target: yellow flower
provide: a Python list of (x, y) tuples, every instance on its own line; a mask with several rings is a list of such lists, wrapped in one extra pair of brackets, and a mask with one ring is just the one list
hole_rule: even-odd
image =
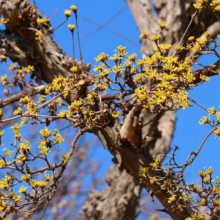
[(11, 127), (9, 128), (12, 128), (14, 133), (17, 134), (20, 132), (20, 125), (19, 127), (18, 123), (15, 124)]
[(202, 200), (198, 201), (199, 205), (201, 206), (205, 206), (206, 204), (206, 202), (204, 198)]
[(200, 46), (201, 45), (204, 44), (206, 40), (202, 38), (197, 38), (196, 40)]
[(4, 134), (4, 130), (2, 131), (0, 131), (0, 137)]
[(46, 17), (39, 19), (37, 19), (37, 21), (38, 23), (43, 24), (44, 24), (48, 21)]
[(14, 113), (12, 114), (17, 115), (21, 115), (22, 114), (22, 110), (19, 106), (18, 109), (14, 111)]
[(64, 103), (63, 103), (61, 98), (60, 97), (54, 101), (56, 104), (60, 103), (60, 106), (63, 106)]
[(41, 131), (39, 132), (44, 138), (48, 138), (50, 134), (51, 131), (46, 127), (44, 128), (46, 129), (41, 129)]
[(18, 164), (23, 163), (24, 160), (25, 162), (26, 158), (24, 155), (25, 154), (21, 154), (16, 158), (18, 159), (17, 163), (20, 163)]
[(22, 186), (19, 190), (18, 192), (21, 193), (25, 193), (27, 189), (27, 187), (24, 187), (22, 184)]
[(207, 117), (203, 116), (203, 118), (199, 119), (202, 121), (199, 121), (199, 124), (202, 125), (208, 123), (208, 115)]
[(51, 92), (52, 88), (51, 86), (47, 86), (45, 89), (45, 93), (48, 94)]
[(210, 64), (210, 67), (213, 69), (217, 66), (213, 64)]
[(220, 5), (219, 5), (215, 7), (214, 10), (215, 11), (220, 11)]
[(117, 62), (118, 60), (122, 60), (123, 58), (124, 57), (120, 57), (116, 54), (114, 54), (114, 56), (109, 58), (109, 59), (114, 61)]
[(52, 85), (53, 83), (53, 90), (57, 91), (60, 90), (61, 87), (63, 82), (63, 77), (60, 76), (54, 79), (53, 80)]
[(26, 182), (29, 182), (30, 180), (30, 174), (28, 174), (26, 173), (25, 175), (21, 176), (21, 179)]
[(38, 103), (45, 103), (46, 101), (46, 95), (42, 95), (41, 97), (39, 97), (38, 101), (39, 99)]
[(0, 168), (1, 168), (6, 164), (4, 160), (0, 160)]
[(187, 39), (192, 42), (196, 39), (194, 38), (196, 37), (192, 36)]
[(137, 56), (137, 54), (135, 53), (130, 54), (132, 55), (128, 55), (128, 60), (129, 60), (133, 62), (134, 62)]
[(161, 190), (165, 190), (171, 188), (171, 182), (166, 180), (163, 182), (163, 185), (161, 185)]
[(5, 61), (6, 61), (6, 57), (3, 55), (0, 56), (2, 62)]
[(207, 174), (213, 174), (214, 170), (213, 171), (212, 167), (210, 167), (204, 172)]
[(14, 195), (13, 198), (14, 201), (17, 202), (21, 200), (22, 198), (22, 196), (20, 195)]
[(220, 127), (218, 127), (214, 132), (214, 134), (217, 136), (214, 138), (220, 137)]
[(117, 112), (112, 112), (111, 114), (114, 119), (117, 119), (120, 115), (120, 113), (119, 112), (115, 113)]
[(171, 44), (160, 44), (160, 47), (163, 52), (164, 50), (168, 52), (172, 46)]
[(39, 147), (40, 149), (40, 153), (44, 155), (48, 155), (49, 147), (43, 146)]
[(154, 36), (153, 36), (149, 39), (153, 41), (158, 41), (161, 36), (162, 35), (156, 35)]
[(74, 13), (77, 13), (77, 7), (74, 5), (73, 5), (70, 7)]
[(2, 85), (4, 85), (8, 84), (7, 77), (7, 75), (3, 75), (5, 76), (1, 76), (1, 81)]
[(167, 25), (165, 22), (159, 22), (160, 28), (163, 30)]
[(8, 68), (11, 70), (16, 70), (17, 66), (16, 67), (17, 63), (17, 62), (12, 63), (14, 64), (10, 64), (12, 65)]
[(112, 68), (115, 69), (116, 72), (121, 72), (125, 69), (123, 69), (123, 65), (121, 64), (117, 65), (116, 65)]
[(11, 157), (11, 155), (15, 152), (11, 150), (7, 150), (5, 147), (2, 151), (6, 151), (4, 153), (6, 158), (7, 156)]
[(203, 8), (204, 7), (200, 4), (202, 3), (195, 3), (197, 4), (193, 4), (194, 8), (197, 10), (199, 10)]
[(148, 33), (147, 35), (146, 31), (142, 31), (141, 36), (140, 34), (139, 38), (146, 39), (148, 37)]
[(71, 32), (73, 32), (75, 28), (75, 25), (73, 25), (69, 24), (68, 27)]
[(210, 109), (211, 110), (207, 112), (210, 114), (215, 114), (216, 112), (215, 108), (213, 107), (208, 109)]
[(210, 31), (206, 31), (204, 34), (205, 37), (210, 37), (211, 36), (211, 32)]
[(56, 141), (56, 143), (60, 143), (64, 141), (63, 137), (57, 132), (60, 132), (56, 129), (54, 129), (54, 132), (52, 134), (53, 137)]
[(66, 116), (66, 111), (65, 110), (61, 110), (58, 115), (57, 113), (57, 116), (61, 118), (65, 118)]
[(40, 41), (41, 43), (43, 35), (41, 32), (36, 32), (36, 36), (35, 39)]
[(28, 102), (32, 99), (30, 97), (26, 96), (25, 97), (20, 99), (19, 101), (23, 104), (28, 104)]
[(220, 112), (216, 112), (217, 121), (220, 125)]
[(175, 47), (177, 51), (180, 51), (184, 49), (184, 47), (183, 46), (179, 44), (180, 45), (176, 45)]
[(70, 161), (71, 163), (70, 156), (67, 154), (62, 154), (61, 160), (65, 161), (64, 162), (69, 164)]
[(147, 177), (147, 175), (146, 175), (149, 169), (149, 167), (145, 168), (147, 167), (144, 168), (139, 171), (139, 173), (140, 183), (144, 183), (146, 181)]
[(207, 75), (201, 75), (200, 73), (200, 79), (206, 82), (208, 82), (210, 79), (210, 77), (205, 76)]
[(188, 192), (187, 195), (183, 197), (183, 200), (187, 202), (191, 202), (192, 201), (192, 197), (188, 195), (190, 194)]
[(99, 61), (103, 62), (107, 60), (108, 55), (104, 53), (100, 53), (102, 54), (98, 55), (98, 57), (94, 59), (98, 62)]
[(70, 68), (70, 71), (74, 73), (77, 73), (78, 71), (78, 67), (76, 66), (72, 66), (74, 67)]
[(67, 18), (70, 17), (71, 13), (71, 10), (65, 10), (64, 13)]
[(25, 140), (24, 141), (23, 143), (20, 143), (20, 147), (21, 149), (25, 149), (26, 150), (31, 148), (30, 142), (29, 142)]
[(0, 19), (0, 25), (5, 24), (9, 21), (9, 19), (5, 19), (4, 17)]
[(176, 195), (172, 195), (168, 200), (168, 203), (172, 203), (176, 201), (177, 199), (176, 200)]
[(47, 176), (47, 173), (45, 173), (45, 181), (48, 182), (52, 181), (53, 177), (52, 175), (51, 177), (49, 173)]

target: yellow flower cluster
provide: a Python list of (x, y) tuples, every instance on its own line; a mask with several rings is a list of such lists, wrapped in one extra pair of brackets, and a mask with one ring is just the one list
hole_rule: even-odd
[(44, 24), (48, 21), (46, 17), (39, 19), (37, 19), (37, 23)]
[(9, 21), (9, 19), (5, 19), (4, 17), (2, 18), (0, 18), (0, 25), (5, 24)]

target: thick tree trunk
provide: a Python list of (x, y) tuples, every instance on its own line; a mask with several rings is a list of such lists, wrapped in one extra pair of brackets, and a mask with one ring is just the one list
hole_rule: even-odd
[[(150, 123), (148, 123), (153, 116), (151, 114), (142, 112), (139, 105), (135, 104), (126, 117), (122, 126), (118, 121), (112, 126), (108, 126), (102, 129), (94, 128), (93, 133), (98, 136), (104, 147), (115, 157), (113, 161), (119, 164), (115, 167), (110, 169), (107, 179), (109, 186), (101, 192), (94, 192), (90, 194), (88, 201), (84, 207), (85, 219), (134, 219), (139, 196), (138, 175), (139, 171), (153, 162), (153, 157), (159, 153), (166, 154), (170, 149), (170, 143), (173, 135), (175, 124), (175, 112), (168, 112), (159, 115)], [(0, 31), (0, 52), (13, 60), (23, 66), (34, 65), (36, 70), (34, 74), (38, 83), (44, 81), (49, 83), (57, 76), (65, 76), (70, 75), (70, 68), (73, 64), (80, 66), (73, 58), (67, 57), (49, 35), (45, 35), (42, 43), (35, 40), (35, 29), (39, 30), (40, 28), (34, 20), (40, 16), (37, 11), (32, 12), (29, 10), (31, 6), (28, 0), (0, 0), (0, 13), (10, 20), (10, 25), (6, 26), (10, 32)], [(156, 16), (147, 0), (126, 0), (134, 16), (140, 31), (145, 30), (150, 35), (160, 34), (158, 20), (163, 20), (168, 24), (168, 28), (164, 32), (163, 39), (165, 43), (177, 44), (182, 36), (191, 18), (192, 12), (192, 6), (191, 1), (174, 0), (166, 1), (154, 1), (154, 6), (158, 13), (158, 18)], [(201, 25), (193, 23), (188, 32), (184, 41), (192, 34), (196, 37), (200, 36), (208, 28), (212, 29), (220, 26), (214, 26), (214, 17), (211, 13), (207, 12), (201, 13), (198, 21)], [(144, 186), (148, 188), (153, 195), (157, 197), (167, 210), (170, 210), (172, 205), (167, 202), (169, 196), (166, 192), (161, 190), (159, 184), (151, 184), (148, 179)], [(169, 212), (173, 219), (181, 220), (187, 218), (193, 211), (188, 208), (183, 208), (183, 212)], [(154, 46), (152, 42), (148, 41), (144, 41), (144, 56), (148, 56), (152, 55)], [(142, 122), (143, 128), (138, 130), (138, 138), (135, 132), (137, 128), (135, 123), (136, 119)], [(149, 171), (151, 177), (157, 176), (164, 177), (164, 172)], [(84, 65), (84, 70), (88, 72), (91, 65)], [(50, 28), (44, 27), (42, 32), (47, 33)], [(213, 33), (213, 36), (219, 34), (219, 29)], [(130, 128), (128, 136), (127, 129)]]

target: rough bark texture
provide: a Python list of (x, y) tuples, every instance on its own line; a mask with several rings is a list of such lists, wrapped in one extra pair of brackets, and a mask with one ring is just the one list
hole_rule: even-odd
[[(145, 112), (141, 112), (141, 108), (136, 104), (131, 110), (124, 120), (124, 126), (117, 122), (112, 126), (108, 126), (102, 129), (94, 129), (94, 134), (98, 136), (104, 147), (111, 152), (114, 157), (113, 161), (119, 164), (115, 167), (110, 169), (107, 179), (109, 186), (104, 190), (100, 192), (94, 192), (89, 195), (88, 202), (84, 205), (85, 219), (134, 219), (140, 191), (138, 185), (138, 172), (145, 167), (148, 167), (158, 153), (166, 154), (170, 149), (170, 143), (173, 135), (175, 122), (175, 112), (168, 112), (159, 115), (150, 123), (148, 123), (153, 116)], [(30, 21), (40, 16), (37, 11), (29, 11), (31, 6), (28, 0), (0, 0), (0, 12), (11, 21), (7, 31), (0, 31), (0, 52), (13, 60), (23, 66), (34, 65), (36, 70), (33, 76), (40, 85), (44, 81), (49, 84), (56, 76), (66, 76), (70, 74), (69, 70), (73, 63), (80, 67), (79, 63), (66, 55), (50, 36), (46, 34), (49, 30), (48, 26), (42, 27), (45, 34), (43, 43), (35, 40), (36, 29), (39, 30), (39, 25)], [(126, 0), (133, 14), (140, 31), (145, 30), (150, 36), (160, 33), (158, 21), (162, 20), (166, 22), (169, 27), (164, 31), (163, 42), (175, 44), (179, 42), (191, 18), (192, 12), (192, 1), (174, 0), (158, 0), (153, 3), (158, 14), (157, 18), (147, 0)], [(200, 36), (208, 28), (218, 28), (213, 32), (213, 36), (219, 35), (219, 27), (212, 14), (207, 11), (205, 13), (201, 13), (198, 20), (200, 25), (193, 23), (188, 32), (185, 39), (192, 34), (196, 37)], [(159, 184), (150, 185), (149, 179), (144, 186), (148, 188), (153, 195), (157, 197), (162, 204), (169, 210), (172, 206), (167, 201), (168, 196), (166, 192), (161, 190)], [(181, 220), (187, 218), (193, 211), (185, 207), (181, 213), (175, 212), (169, 212), (173, 219)], [(152, 56), (154, 44), (149, 41), (144, 41), (144, 56)], [(166, 174), (162, 172), (156, 172), (150, 171), (150, 176), (157, 176), (164, 177)], [(84, 65), (85, 71), (89, 71), (91, 65)], [(133, 133), (127, 133), (128, 126), (132, 130), (133, 128)], [(142, 121), (143, 128), (138, 126), (138, 121)]]
[(83, 208), (85, 215), (85, 220), (97, 220), (101, 219), (112, 220), (124, 220), (135, 219), (136, 215), (136, 211), (134, 207), (138, 206), (138, 199), (140, 195), (140, 191), (141, 187), (138, 183), (138, 180), (135, 181), (133, 177), (129, 175), (126, 171), (118, 166), (113, 166), (109, 168), (109, 169), (106, 175), (106, 181), (108, 185), (103, 191), (97, 191), (91, 192), (88, 196), (88, 200), (85, 204)]

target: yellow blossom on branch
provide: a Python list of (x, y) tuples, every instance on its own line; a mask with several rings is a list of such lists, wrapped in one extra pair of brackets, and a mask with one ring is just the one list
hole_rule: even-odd
[(27, 187), (24, 187), (22, 184), (22, 186), (19, 190), (18, 192), (21, 193), (25, 193), (27, 189)]
[(61, 161), (62, 159), (65, 163), (69, 164), (69, 162), (71, 162), (69, 154), (62, 154)]
[(71, 10), (65, 10), (64, 13), (67, 18), (69, 18), (71, 14)]
[(148, 33), (147, 35), (146, 31), (142, 31), (141, 36), (140, 34), (139, 38), (146, 39), (148, 37)]
[(75, 25), (73, 25), (69, 24), (68, 27), (71, 32), (73, 32), (75, 28)]
[(25, 149), (26, 150), (31, 148), (30, 142), (29, 142), (25, 140), (24, 141), (23, 143), (20, 143), (20, 147), (21, 149)]
[(108, 55), (104, 53), (100, 53), (102, 54), (98, 55), (98, 57), (94, 59), (98, 62), (99, 61), (101, 61), (103, 62), (107, 60)]
[(214, 134), (217, 136), (214, 138), (220, 137), (220, 127), (216, 127), (218, 128), (214, 131)]
[(74, 13), (77, 13), (77, 7), (74, 5), (73, 5), (70, 7)]
[(207, 112), (210, 114), (215, 114), (216, 112), (215, 108), (213, 107), (208, 109), (210, 109), (211, 110)]
[(163, 30), (167, 25), (165, 22), (159, 22), (160, 28)]
[(168, 203), (172, 203), (176, 201), (177, 200), (176, 197), (178, 195), (173, 195), (168, 199)]
[(194, 8), (197, 10), (199, 10), (203, 8), (204, 7), (200, 4), (202, 3), (195, 3), (197, 4), (193, 4)]
[(207, 117), (203, 116), (203, 118), (199, 119), (202, 121), (199, 121), (199, 124), (202, 125), (208, 123), (208, 115)]
[(48, 21), (46, 17), (39, 19), (37, 19), (37, 23), (44, 24)]
[(208, 82), (210, 79), (210, 77), (205, 76), (207, 75), (201, 75), (200, 73), (200, 79), (206, 82)]
[(17, 115), (21, 115), (22, 114), (22, 110), (19, 106), (18, 109), (14, 111), (14, 113), (12, 114)]
[(9, 156), (10, 158), (11, 156), (11, 155), (15, 152), (13, 151), (5, 148), (1, 151), (4, 151), (5, 157)]
[(28, 96), (23, 97), (25, 98), (20, 98), (20, 100), (19, 100), (21, 103), (25, 105), (25, 104), (29, 104), (27, 103), (32, 99)]
[(25, 175), (21, 176), (21, 179), (26, 182), (29, 182), (30, 180), (30, 174), (25, 173)]
[(20, 163), (24, 163), (22, 162), (26, 160), (26, 156), (25, 158), (24, 154), (19, 154), (21, 155), (17, 156), (18, 161), (16, 162), (20, 164)]
[(51, 131), (46, 127), (44, 128), (46, 129), (41, 129), (41, 131), (39, 132), (44, 138), (48, 138), (50, 134)]
[(2, 85), (4, 85), (8, 84), (7, 77), (7, 75), (3, 75), (5, 76), (1, 76), (1, 81)]
[(9, 21), (9, 19), (5, 19), (4, 17), (0, 19), (0, 25), (5, 24)]
[(158, 41), (161, 36), (162, 35), (156, 35), (154, 36), (153, 36), (149, 39), (153, 41)]

